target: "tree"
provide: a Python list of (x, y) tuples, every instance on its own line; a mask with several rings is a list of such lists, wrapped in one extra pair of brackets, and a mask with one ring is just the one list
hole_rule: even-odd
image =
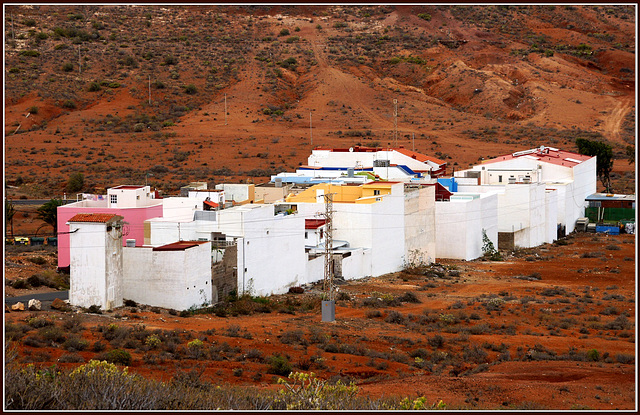
[(38, 218), (42, 220), (53, 227), (53, 233), (57, 235), (57, 208), (65, 203), (62, 200), (54, 198), (37, 209)]
[(597, 157), (596, 164), (597, 162), (596, 168), (597, 174), (607, 192), (610, 192), (611, 187), (610, 174), (613, 167), (613, 152), (611, 146), (603, 142), (590, 140), (582, 138), (579, 138), (575, 140), (579, 153), (585, 155), (593, 156)]
[(72, 173), (69, 179), (66, 187), (67, 191), (71, 193), (80, 191), (83, 189), (84, 185), (84, 177), (82, 173), (76, 172), (77, 173)]
[(633, 146), (627, 146), (626, 149), (626, 154), (628, 159), (629, 165), (635, 163), (635, 159), (636, 155), (635, 152), (635, 147)]
[(14, 234), (13, 231), (13, 216), (15, 215), (16, 211), (13, 203), (6, 199), (5, 202), (5, 228), (7, 228), (7, 224), (10, 223), (11, 225), (11, 236), (12, 238)]

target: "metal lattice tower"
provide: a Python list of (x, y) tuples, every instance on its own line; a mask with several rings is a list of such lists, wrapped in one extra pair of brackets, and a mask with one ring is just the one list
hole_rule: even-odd
[(324, 290), (328, 295), (328, 301), (334, 301), (334, 283), (333, 278), (334, 276), (332, 247), (333, 243), (333, 228), (332, 224), (333, 216), (333, 193), (324, 194), (325, 210), (323, 215), (326, 221), (325, 245), (324, 277)]

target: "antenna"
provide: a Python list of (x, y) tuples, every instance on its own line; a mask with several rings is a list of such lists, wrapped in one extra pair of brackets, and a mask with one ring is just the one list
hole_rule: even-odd
[(393, 100), (394, 106), (394, 139), (395, 145), (397, 148), (397, 117), (398, 113), (397, 104), (397, 99), (395, 99)]
[(332, 249), (333, 245), (333, 193), (328, 193), (323, 195), (324, 197), (325, 211), (323, 215), (326, 221), (324, 263), (324, 290), (327, 295), (326, 300), (322, 302), (322, 322), (331, 322), (335, 321), (334, 281), (333, 257), (333, 253)]

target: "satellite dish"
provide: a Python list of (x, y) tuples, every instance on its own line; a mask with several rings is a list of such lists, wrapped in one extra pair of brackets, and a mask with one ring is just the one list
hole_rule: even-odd
[(349, 150), (349, 152), (353, 152), (354, 148), (353, 150), (353, 147), (350, 147)]

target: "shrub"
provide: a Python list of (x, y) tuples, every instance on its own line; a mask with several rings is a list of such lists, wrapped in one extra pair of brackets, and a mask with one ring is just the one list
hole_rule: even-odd
[(92, 82), (89, 87), (88, 91), (91, 92), (96, 92), (101, 90), (102, 88), (99, 82)]
[(421, 303), (421, 302), (414, 293), (410, 292), (405, 292), (402, 296), (398, 297), (398, 300), (402, 302), (415, 303)]
[(63, 344), (64, 348), (69, 351), (82, 351), (86, 349), (89, 345), (88, 341), (82, 339), (76, 335), (69, 337)]
[(26, 289), (30, 287), (27, 281), (28, 280), (20, 279), (16, 279), (18, 280), (14, 280), (11, 284), (12, 287), (16, 289)]
[(192, 95), (197, 93), (197, 89), (195, 85), (191, 84), (184, 86), (184, 92), (187, 94)]
[(158, 347), (161, 343), (161, 339), (156, 335), (149, 335), (145, 340), (145, 344), (148, 346), (152, 349), (154, 349)]
[(397, 324), (404, 324), (405, 322), (405, 318), (401, 313), (394, 310), (391, 310), (387, 315), (384, 320), (385, 322)]
[(290, 331), (285, 331), (280, 338), (280, 342), (284, 344), (294, 344), (307, 345), (308, 343), (304, 337), (302, 330), (292, 330)]
[(600, 354), (596, 349), (592, 349), (588, 351), (586, 355), (588, 360), (593, 361), (598, 361), (600, 358)]
[(369, 318), (377, 318), (382, 316), (382, 313), (378, 310), (368, 310), (366, 313), (366, 317)]
[(67, 99), (69, 100), (64, 100), (61, 104), (62, 107), (66, 109), (75, 109), (76, 107), (76, 105), (73, 100)]
[(267, 369), (267, 373), (282, 376), (287, 376), (292, 372), (292, 367), (287, 358), (279, 354), (274, 354), (269, 361), (269, 368)]
[(428, 344), (435, 349), (440, 348), (444, 345), (445, 341), (443, 337), (441, 335), (437, 334), (427, 340)]
[(290, 33), (289, 29), (285, 28), (284, 28), (280, 31), (279, 35), (282, 36), (286, 36), (290, 35)]
[(132, 359), (130, 353), (124, 350), (120, 349), (114, 349), (104, 354), (104, 360), (110, 363), (116, 364), (129, 365)]
[(418, 17), (426, 21), (430, 21), (431, 19), (431, 15), (427, 13), (422, 13), (418, 14)]
[(41, 53), (35, 50), (24, 50), (19, 53), (20, 56), (35, 57), (39, 57)]
[(64, 354), (62, 355), (58, 358), (58, 362), (63, 363), (84, 363), (85, 359), (80, 355), (76, 353), (70, 353), (68, 354)]
[(62, 329), (58, 327), (54, 326), (49, 326), (43, 328), (39, 330), (39, 335), (41, 338), (50, 342), (62, 343), (65, 339), (65, 335)]

